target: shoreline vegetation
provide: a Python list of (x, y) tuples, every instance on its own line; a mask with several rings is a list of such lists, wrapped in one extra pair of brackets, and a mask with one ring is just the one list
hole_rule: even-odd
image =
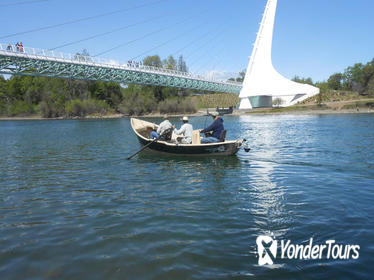
[[(239, 95), (176, 88), (131, 84), (123, 85), (113, 82), (108, 82), (81, 80), (72, 80), (31, 76), (12, 76), (7, 79), (0, 75), (0, 120), (72, 119), (119, 118), (128, 116), (157, 117), (166, 114), (178, 117), (183, 115), (196, 116), (202, 116), (206, 114), (208, 107), (210, 112), (217, 107), (226, 108), (231, 106), (235, 107), (239, 102)], [(288, 107), (282, 107), (282, 100), (278, 98), (273, 99), (273, 108), (259, 108), (248, 111), (234, 110), (233, 115), (252, 114), (328, 114), (351, 113), (374, 113), (374, 60), (365, 64), (359, 63), (349, 67), (342, 73), (336, 73), (330, 76), (327, 81), (314, 83), (311, 78), (304, 78), (294, 77), (294, 81), (313, 85), (320, 88), (320, 93), (298, 104)], [(172, 56), (162, 60), (158, 55), (146, 57), (141, 63), (147, 65), (188, 72), (188, 69), (182, 55), (177, 60)], [(238, 73), (238, 77), (228, 79), (232, 81), (242, 82), (245, 75), (245, 70)], [(82, 50), (85, 57), (89, 56), (88, 51)]]
[[(250, 111), (246, 110), (238, 110), (234, 109), (234, 111), (231, 115), (235, 116), (246, 115), (311, 115), (344, 114), (359, 114), (374, 113), (374, 98), (370, 99), (348, 100), (341, 102), (332, 101), (322, 105), (312, 104), (306, 104), (304, 105), (300, 104), (288, 107), (259, 108)], [(130, 117), (155, 118), (164, 116), (159, 112), (154, 112), (152, 113), (137, 115), (129, 115), (118, 113), (92, 114), (81, 117), (77, 116), (68, 118), (64, 117), (44, 118), (39, 115), (22, 116), (12, 117), (6, 117), (0, 116), (0, 121), (13, 120), (60, 120), (87, 119), (85, 120), (94, 119), (114, 119)], [(177, 113), (167, 114), (171, 117), (181, 117), (186, 115), (192, 117), (206, 116), (207, 110), (211, 112), (215, 110), (213, 106), (212, 108), (204, 108), (192, 113)]]

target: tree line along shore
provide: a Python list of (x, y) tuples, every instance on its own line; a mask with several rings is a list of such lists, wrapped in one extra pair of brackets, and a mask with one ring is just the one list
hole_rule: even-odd
[[(34, 117), (47, 118), (104, 117), (110, 115), (137, 115), (162, 114), (166, 113), (173, 114), (193, 114), (202, 109), (210, 108), (235, 106), (239, 101), (238, 95), (232, 94), (153, 86), (131, 84), (123, 85), (113, 82), (109, 82), (77, 80), (31, 76), (12, 76), (7, 79), (0, 75), (0, 117)], [(283, 112), (322, 109), (329, 109), (338, 110), (360, 108), (374, 108), (374, 59), (366, 64), (358, 63), (345, 69), (344, 73), (336, 73), (330, 76), (327, 81), (313, 83), (312, 78), (300, 78), (296, 76), (293, 80), (298, 82), (307, 83), (319, 87), (321, 91), (319, 95), (312, 97), (297, 105), (285, 108), (276, 108), (281, 106), (281, 100), (274, 100), (274, 108), (252, 111), (265, 113), (274, 112)], [(172, 56), (162, 60), (158, 55), (146, 57), (143, 61), (144, 65), (160, 67), (188, 72), (187, 66), (181, 55), (177, 60)], [(238, 77), (228, 79), (241, 82), (245, 74), (245, 70), (238, 73)], [(343, 106), (331, 106), (341, 104)]]

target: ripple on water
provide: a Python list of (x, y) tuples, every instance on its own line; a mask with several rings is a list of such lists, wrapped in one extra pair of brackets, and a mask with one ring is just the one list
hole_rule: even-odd
[[(82, 279), (86, 278), (171, 279), (267, 278), (275, 279), (328, 278), (370, 278), (373, 272), (370, 263), (374, 248), (370, 243), (373, 232), (374, 140), (373, 115), (351, 115), (344, 116), (255, 116), (225, 117), (225, 126), (229, 132), (229, 138), (246, 138), (252, 149), (250, 153), (239, 152), (236, 157), (216, 158), (192, 158), (140, 155), (129, 161), (123, 160), (140, 147), (131, 131), (128, 119), (114, 120), (68, 121), (2, 122), (0, 126), (0, 235), (0, 274), (9, 279), (39, 278)], [(317, 244), (332, 238), (343, 244), (359, 244), (362, 250), (359, 260), (339, 261), (326, 259), (314, 261), (277, 260), (276, 267), (259, 267), (255, 242), (257, 235), (273, 233), (277, 239), (290, 239), (294, 243), (306, 243), (312, 236)], [(204, 118), (190, 118), (195, 127), (204, 126)]]

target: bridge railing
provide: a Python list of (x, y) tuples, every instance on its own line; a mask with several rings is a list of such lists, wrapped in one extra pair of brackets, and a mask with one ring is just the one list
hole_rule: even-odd
[(191, 73), (174, 70), (161, 67), (157, 67), (145, 65), (139, 62), (134, 62), (120, 63), (114, 60), (96, 57), (82, 55), (78, 53), (74, 55), (57, 51), (27, 47), (23, 47), (7, 44), (0, 43), (0, 52), (7, 55), (25, 57), (56, 61), (57, 62), (61, 62), (80, 63), (86, 65), (101, 66), (127, 70), (151, 72), (158, 74), (164, 74), (201, 80), (204, 81), (210, 81), (216, 83), (227, 84), (235, 86), (241, 86), (241, 84), (233, 81), (220, 81), (209, 79), (200, 75), (195, 75)]

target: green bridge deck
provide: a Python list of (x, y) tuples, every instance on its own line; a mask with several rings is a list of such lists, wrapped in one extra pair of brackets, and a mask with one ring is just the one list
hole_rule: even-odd
[(124, 84), (132, 83), (148, 85), (162, 86), (191, 89), (212, 91), (239, 94), (241, 89), (242, 85), (238, 83), (211, 80), (185, 72), (131, 63), (124, 64), (120, 64), (114, 61), (91, 57), (67, 54), (39, 49), (29, 48), (24, 48), (22, 50), (16, 50), (14, 46), (0, 44), (0, 73), (14, 75), (26, 75), (48, 77), (102, 81), (112, 81)]

